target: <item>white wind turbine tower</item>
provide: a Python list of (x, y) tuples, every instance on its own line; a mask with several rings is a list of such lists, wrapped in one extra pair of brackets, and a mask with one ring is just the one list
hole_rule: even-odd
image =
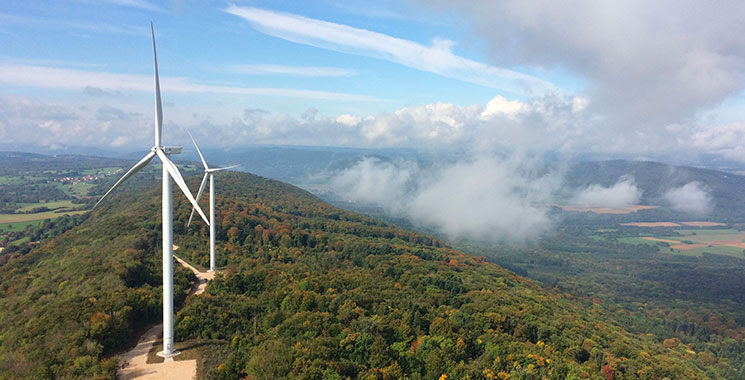
[(181, 152), (181, 147), (169, 147), (163, 146), (161, 141), (162, 129), (162, 110), (154, 32), (151, 22), (155, 72), (155, 142), (150, 152), (129, 170), (94, 206), (98, 206), (110, 193), (122, 183), (144, 167), (157, 155), (162, 163), (162, 254), (163, 276), (163, 352), (158, 355), (169, 357), (179, 354), (174, 349), (173, 288), (173, 245), (172, 212), (172, 192), (171, 177), (173, 179), (206, 223), (209, 224), (206, 217), (193, 197), (178, 169), (168, 156), (172, 154), (177, 154)]
[[(220, 168), (209, 168), (209, 167), (192, 135), (187, 131), (192, 140), (204, 167), (204, 176), (201, 182), (199, 190), (196, 198), (197, 202), (199, 201), (207, 183), (207, 179), (209, 176), (210, 194), (210, 219), (208, 224), (210, 228), (210, 272), (214, 272), (216, 270), (215, 237), (215, 225), (214, 221), (215, 215), (215, 210), (214, 179), (213, 174), (216, 172), (226, 170), (237, 167), (238, 165)], [(194, 207), (193, 209), (186, 227), (188, 228), (194, 215)]]

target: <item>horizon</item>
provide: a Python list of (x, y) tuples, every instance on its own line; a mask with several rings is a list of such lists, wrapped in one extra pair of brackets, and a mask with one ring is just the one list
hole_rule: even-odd
[[(0, 60), (0, 136), (5, 146), (30, 146), (29, 150), (73, 146), (119, 151), (142, 148), (152, 127), (152, 63), (148, 25), (153, 20), (158, 43), (166, 129), (173, 142), (188, 146), (183, 128), (188, 128), (206, 149), (236, 149), (246, 145), (314, 146), (368, 149), (421, 148), (487, 153), (496, 149), (633, 159), (646, 158), (685, 166), (710, 161), (745, 163), (745, 118), (744, 109), (745, 46), (736, 39), (742, 7), (734, 4), (731, 10), (702, 10), (696, 3), (663, 4), (673, 23), (645, 4), (588, 6), (575, 4), (575, 13), (543, 4), (539, 7), (508, 2), (487, 7), (474, 0), (453, 9), (443, 4), (381, 2), (369, 7), (361, 2), (325, 3), (320, 6), (251, 1), (250, 6), (223, 2), (162, 4), (153, 2), (112, 0), (99, 2), (78, 0), (49, 4), (38, 2), (1, 5), (4, 53)], [(564, 35), (537, 34), (529, 20), (536, 13)], [(623, 23), (609, 23), (603, 9), (614, 8), (614, 18), (628, 21), (636, 33), (629, 37)], [(587, 39), (581, 27), (598, 27), (597, 35)], [(499, 21), (501, 33), (496, 36), (490, 28)], [(503, 45), (508, 36), (514, 43)]]

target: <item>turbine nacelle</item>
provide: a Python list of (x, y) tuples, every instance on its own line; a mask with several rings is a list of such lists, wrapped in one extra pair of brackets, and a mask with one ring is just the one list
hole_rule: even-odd
[(172, 155), (179, 154), (183, 151), (181, 146), (163, 146), (165, 147), (161, 147), (161, 148), (165, 154), (169, 156)]

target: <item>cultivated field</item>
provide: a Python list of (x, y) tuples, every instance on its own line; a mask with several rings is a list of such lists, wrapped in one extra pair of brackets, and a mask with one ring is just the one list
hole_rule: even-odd
[(632, 205), (622, 208), (593, 207), (584, 206), (580, 205), (564, 205), (554, 204), (553, 206), (560, 208), (564, 211), (571, 212), (589, 212), (599, 214), (613, 214), (617, 215), (622, 214), (628, 214), (644, 210), (654, 209), (660, 206), (636, 205)]
[(690, 222), (641, 222), (627, 223), (621, 224), (625, 226), (648, 227), (678, 227), (682, 226), (701, 227), (713, 227), (724, 226), (727, 224), (715, 222), (692, 221)]
[(741, 258), (745, 258), (745, 232), (732, 229), (679, 229), (675, 230), (662, 231), (658, 234), (651, 236), (618, 238), (618, 241), (626, 243), (659, 245), (663, 251), (668, 251), (681, 254), (698, 256), (705, 253), (719, 254)]
[(83, 210), (79, 211), (66, 211), (62, 212), (50, 211), (38, 213), (30, 214), (0, 214), (0, 225), (11, 223), (16, 223), (33, 221), (37, 221), (56, 218), (66, 215), (74, 215), (81, 214), (87, 212), (87, 210)]

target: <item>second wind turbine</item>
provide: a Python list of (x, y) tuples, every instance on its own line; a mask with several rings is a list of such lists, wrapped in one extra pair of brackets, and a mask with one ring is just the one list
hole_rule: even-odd
[[(215, 197), (214, 190), (215, 190), (213, 173), (237, 167), (238, 165), (220, 168), (209, 168), (209, 167), (192, 135), (187, 131), (198, 153), (204, 168), (204, 175), (197, 195), (195, 199), (198, 203), (202, 195), (209, 176), (210, 194), (209, 227), (210, 229), (210, 272), (214, 272), (216, 268), (215, 237)], [(188, 229), (194, 215), (195, 208), (193, 207), (187, 226)]]

